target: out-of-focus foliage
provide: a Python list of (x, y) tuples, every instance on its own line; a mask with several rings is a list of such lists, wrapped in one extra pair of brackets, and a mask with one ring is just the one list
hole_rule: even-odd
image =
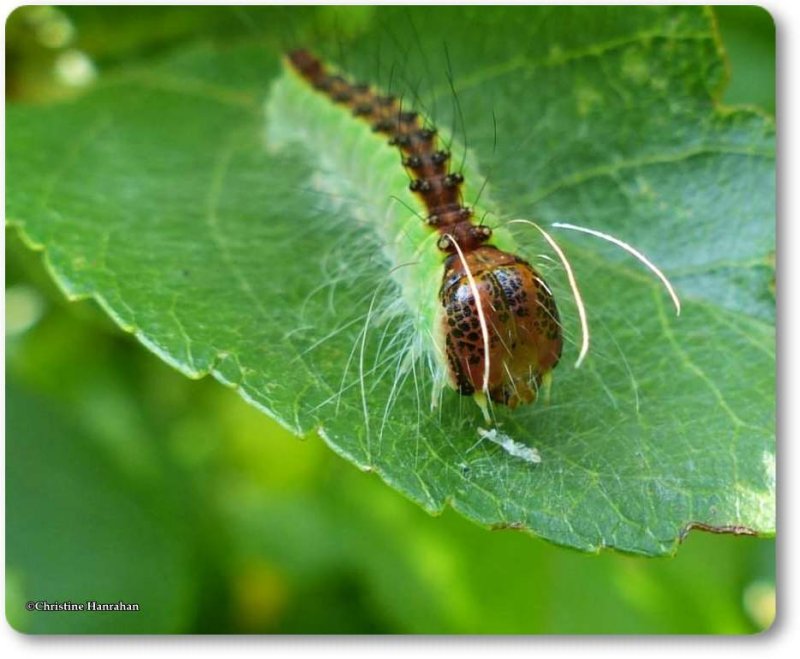
[(728, 104), (743, 104), (755, 106), (771, 114), (775, 113), (776, 91), (775, 48), (775, 23), (766, 9), (753, 6), (731, 6), (716, 6), (714, 10), (724, 42), (724, 46), (728, 55), (731, 78), (723, 96), (723, 101)]
[[(513, 532), (488, 533), (450, 512), (434, 519), (368, 474), (358, 472), (334, 455), (314, 436), (299, 442), (231, 392), (209, 381), (192, 382), (171, 370), (113, 327), (90, 303), (66, 304), (43, 271), (38, 257), (22, 249), (13, 230), (7, 236), (7, 377), (9, 382), (7, 438), (7, 612), (12, 625), (27, 632), (191, 632), (660, 633), (751, 633), (771, 624), (774, 604), (774, 542), (691, 533), (675, 559), (648, 560), (608, 553), (586, 557)], [(147, 609), (141, 614), (33, 614), (22, 610), (27, 599), (85, 599), (137, 601)], [(179, 25), (157, 44), (140, 28), (141, 36), (125, 38), (119, 25), (121, 49), (112, 54), (90, 44), (109, 65), (195, 34)], [(90, 15), (75, 12), (76, 35), (98, 29)]]

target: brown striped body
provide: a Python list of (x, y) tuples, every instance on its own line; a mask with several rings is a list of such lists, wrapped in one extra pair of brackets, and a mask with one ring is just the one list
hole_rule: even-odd
[[(441, 235), (437, 247), (447, 255), (440, 298), (447, 359), (451, 384), (463, 395), (477, 394), (483, 389), (486, 367), (488, 363), (487, 395), (494, 401), (511, 407), (534, 399), (544, 376), (554, 368), (561, 354), (562, 341), (559, 319), (554, 299), (543, 280), (532, 266), (520, 258), (490, 245), (491, 229), (473, 223), (473, 211), (462, 203), (462, 174), (450, 171), (450, 153), (439, 148), (435, 129), (424, 127), (416, 113), (404, 110), (396, 97), (378, 95), (368, 85), (354, 84), (339, 75), (329, 73), (322, 62), (305, 50), (296, 50), (288, 54), (289, 63), (307, 82), (334, 102), (348, 107), (354, 115), (368, 122), (374, 131), (387, 135), (389, 143), (401, 152), (403, 166), (412, 178), (410, 188), (426, 206), (426, 223)], [(483, 336), (478, 310), (480, 305), (488, 336)], [(474, 281), (474, 286), (469, 282), (468, 269)]]

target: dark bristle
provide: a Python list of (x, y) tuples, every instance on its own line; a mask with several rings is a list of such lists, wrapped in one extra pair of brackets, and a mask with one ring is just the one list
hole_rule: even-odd
[[(388, 144), (401, 150), (402, 162), (412, 179), (408, 187), (425, 203), (427, 224), (443, 233), (447, 232), (457, 237), (457, 242), (466, 253), (487, 239), (488, 232), (472, 225), (473, 213), (462, 205), (461, 188), (464, 178), (459, 172), (449, 172), (450, 152), (439, 148), (436, 128), (422, 125), (418, 111), (403, 109), (396, 96), (377, 94), (369, 84), (352, 82), (343, 76), (326, 70), (323, 64), (307, 50), (299, 49), (289, 52), (287, 57), (292, 66), (317, 89), (328, 96), (335, 103), (349, 107), (351, 114), (368, 122), (374, 132), (388, 135)], [(443, 240), (440, 246), (445, 252), (453, 250), (452, 241)]]

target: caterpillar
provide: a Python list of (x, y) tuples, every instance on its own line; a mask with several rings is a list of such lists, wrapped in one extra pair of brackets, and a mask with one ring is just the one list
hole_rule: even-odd
[[(427, 355), (434, 378), (433, 405), (444, 384), (475, 401), (490, 422), (490, 406), (495, 403), (511, 408), (535, 401), (542, 390), (548, 393), (553, 371), (561, 357), (564, 339), (558, 308), (553, 293), (541, 274), (524, 258), (507, 227), (491, 228), (476, 220), (483, 212), (464, 203), (466, 185), (479, 178), (476, 165), (465, 156), (460, 172), (451, 171), (452, 151), (441, 147), (441, 132), (415, 111), (404, 107), (402, 99), (349, 79), (304, 49), (295, 49), (284, 56), (284, 73), (273, 85), (267, 107), (267, 147), (278, 150), (292, 143), (313, 144), (322, 185), (341, 197), (357, 196), (365, 202), (358, 210), (359, 217), (381, 235), (385, 259), (394, 266), (391, 273), (411, 315), (422, 353)], [(566, 268), (585, 331), (585, 313), (567, 259), (549, 235), (535, 224), (558, 254)], [(628, 245), (602, 233), (585, 230), (622, 246), (663, 277), (657, 269)], [(588, 331), (584, 333), (579, 363), (588, 348)], [(563, 223), (562, 228), (582, 229)]]
[(486, 399), (514, 408), (520, 403), (531, 402), (558, 362), (562, 351), (562, 337), (557, 307), (551, 291), (541, 276), (526, 260), (492, 243), (492, 229), (475, 222), (475, 210), (464, 205), (462, 190), (464, 175), (450, 171), (451, 152), (440, 148), (436, 129), (424, 127), (417, 112), (405, 109), (395, 96), (378, 94), (369, 85), (352, 83), (341, 75), (331, 73), (321, 61), (305, 50), (294, 50), (287, 55), (287, 62), (310, 86), (370, 126), (373, 133), (384, 135), (402, 154), (401, 163), (411, 178), (408, 189), (416, 195), (424, 210), (424, 224), (439, 236), (434, 245), (443, 262), (443, 274), (437, 297), (439, 305), (429, 331), (435, 342), (437, 354), (444, 357), (448, 383), (462, 395), (473, 397), (482, 409), (486, 410)]

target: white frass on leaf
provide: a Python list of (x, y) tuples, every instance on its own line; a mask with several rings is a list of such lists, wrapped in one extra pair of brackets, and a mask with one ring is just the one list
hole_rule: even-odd
[(477, 431), (482, 440), (487, 440), (501, 447), (510, 455), (532, 464), (537, 464), (541, 463), (541, 456), (537, 450), (513, 439), (508, 435), (496, 429), (487, 430), (479, 427)]

